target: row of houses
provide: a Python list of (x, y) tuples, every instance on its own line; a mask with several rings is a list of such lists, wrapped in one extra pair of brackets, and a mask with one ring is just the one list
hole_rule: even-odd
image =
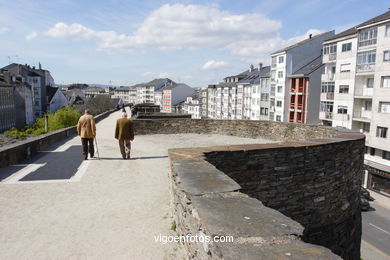
[(236, 75), (226, 77), (221, 83), (209, 85), (205, 92), (206, 100), (201, 103), (199, 98), (189, 97), (183, 106), (192, 108), (185, 110), (196, 118), (204, 117), (224, 120), (265, 120), (311, 124), (319, 124), (335, 127), (343, 127), (366, 134), (366, 147), (364, 185), (390, 195), (390, 39), (390, 10), (363, 23), (335, 35), (334, 30), (314, 36), (310, 35), (307, 39), (271, 54), (271, 66), (265, 66), (261, 63), (255, 68), (252, 64), (248, 70)]
[(59, 89), (55, 87), (54, 80), (49, 71), (42, 69), (41, 65), (37, 68), (26, 65), (13, 63), (0, 69), (0, 132), (7, 130), (13, 127), (19, 127), (33, 123), (36, 119), (40, 117), (46, 112), (53, 113), (62, 107), (68, 104), (67, 99)]
[(113, 90), (113, 98), (118, 98), (122, 100), (124, 104), (154, 104), (160, 106), (162, 112), (168, 113), (177, 112), (176, 107), (184, 102), (188, 96), (191, 96), (195, 91), (194, 89), (187, 85), (183, 83), (177, 83), (167, 78), (162, 79), (155, 79), (149, 82), (145, 83), (138, 84), (133, 86), (122, 86)]

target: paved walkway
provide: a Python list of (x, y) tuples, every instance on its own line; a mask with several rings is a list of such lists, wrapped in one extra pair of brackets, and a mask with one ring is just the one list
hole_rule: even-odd
[[(155, 242), (154, 236), (170, 234), (171, 221), (169, 203), (168, 166), (167, 149), (175, 147), (192, 147), (229, 144), (258, 143), (265, 142), (265, 140), (241, 138), (228, 136), (187, 134), (179, 135), (152, 135), (136, 136), (132, 151), (132, 160), (122, 160), (117, 142), (113, 137), (115, 121), (120, 115), (119, 111), (97, 124), (98, 142), (101, 160), (90, 160), (76, 163), (78, 156), (74, 156), (80, 147), (80, 141), (78, 137), (71, 139), (53, 151), (48, 151), (26, 165), (21, 165), (3, 169), (14, 173), (0, 183), (0, 259), (177, 259), (176, 245), (170, 244), (164, 245)], [(72, 167), (73, 173), (64, 175)]]

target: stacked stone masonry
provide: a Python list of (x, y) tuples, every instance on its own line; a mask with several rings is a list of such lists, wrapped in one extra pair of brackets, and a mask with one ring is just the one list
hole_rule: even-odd
[(283, 259), (291, 256), (294, 259), (338, 259), (338, 255), (344, 259), (360, 259), (361, 219), (359, 196), (363, 161), (364, 139), (363, 135), (345, 130), (316, 126), (257, 121), (179, 120), (141, 120), (135, 122), (137, 134), (202, 133), (213, 133), (255, 138), (258, 137), (281, 141), (277, 144), (241, 145), (200, 148), (170, 149), (171, 169), (170, 173), (174, 213), (179, 234), (208, 235), (233, 235), (236, 241), (231, 244), (185, 244), (191, 259)]

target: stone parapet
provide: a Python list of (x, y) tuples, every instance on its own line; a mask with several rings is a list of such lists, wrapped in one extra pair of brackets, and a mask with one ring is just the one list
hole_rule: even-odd
[[(286, 136), (291, 136), (288, 131), (298, 132), (299, 125), (289, 126), (282, 124), (257, 121), (249, 122), (249, 129), (245, 129), (245, 121), (240, 121), (230, 130), (232, 135), (268, 138), (256, 133), (265, 133), (263, 127), (276, 134), (273, 139), (283, 141), (278, 144), (238, 145), (198, 148), (169, 149), (171, 164), (170, 177), (174, 215), (178, 232), (184, 234), (216, 236), (229, 235), (234, 237), (234, 243), (216, 243), (212, 244), (192, 243), (185, 243), (190, 258), (199, 259), (280, 259), (286, 258), (301, 259), (360, 259), (361, 219), (359, 200), (364, 148), (364, 135), (344, 130), (302, 125), (304, 138), (295, 136), (289, 143)], [(187, 132), (216, 133), (222, 128), (216, 127), (219, 121), (224, 126), (224, 121), (198, 120), (199, 124), (187, 122)], [(184, 130), (173, 122), (163, 121), (159, 133), (169, 131), (180, 133)], [(138, 130), (157, 129), (157, 122), (138, 122), (149, 127)], [(253, 130), (257, 122), (258, 131)]]
[[(77, 132), (76, 126), (69, 127), (45, 134), (31, 138), (27, 140), (22, 140), (13, 144), (2, 147), (0, 147), (0, 168), (5, 167), (9, 165), (16, 164), (24, 161), (30, 158), (51, 145), (55, 144), (57, 142), (65, 139), (69, 137), (74, 136)], [(105, 118), (116, 110), (110, 110), (94, 117), (96, 123)]]

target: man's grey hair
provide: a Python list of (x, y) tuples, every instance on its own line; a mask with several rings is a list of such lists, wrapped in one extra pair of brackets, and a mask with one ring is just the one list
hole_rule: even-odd
[(122, 115), (123, 118), (127, 118), (127, 113), (125, 112), (123, 112)]
[(85, 113), (88, 114), (90, 113), (90, 110), (89, 109), (85, 109)]

